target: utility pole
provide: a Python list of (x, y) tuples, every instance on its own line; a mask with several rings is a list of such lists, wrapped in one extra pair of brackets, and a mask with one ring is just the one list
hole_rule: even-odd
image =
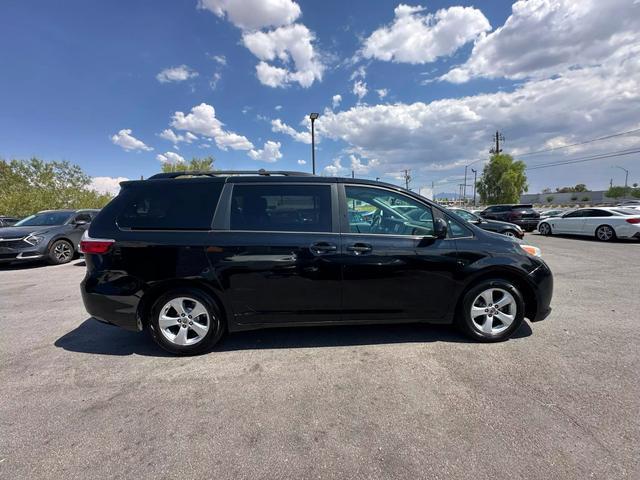
[(406, 169), (404, 170), (404, 174), (405, 186), (408, 191), (410, 189), (409, 186), (411, 178), (410, 174), (410, 170)]
[(432, 199), (435, 203), (436, 200), (435, 193), (435, 183), (436, 182), (432, 181)]
[(471, 170), (474, 174), (473, 194), (473, 202), (474, 208), (476, 205), (476, 193), (477, 175), (477, 170), (475, 169), (471, 169)]
[(504, 142), (505, 140), (504, 136), (497, 129), (496, 132), (492, 139), (495, 143), (495, 148), (490, 149), (490, 153), (495, 154), (499, 154), (503, 151), (500, 147), (500, 142)]
[(354, 177), (355, 179), (355, 173), (353, 169), (351, 173), (353, 174), (351, 175), (353, 179)]
[(611, 177), (610, 182), (610, 188), (614, 187), (613, 186), (613, 180)]

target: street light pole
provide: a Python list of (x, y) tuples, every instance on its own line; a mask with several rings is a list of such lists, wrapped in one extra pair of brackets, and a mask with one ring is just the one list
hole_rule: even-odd
[(628, 188), (628, 182), (629, 170), (626, 169), (620, 166), (615, 166), (615, 167), (620, 169), (626, 172), (625, 180), (625, 189)]
[(471, 169), (471, 170), (474, 174), (473, 194), (473, 202), (474, 208), (476, 205), (476, 193), (477, 175), (477, 170), (475, 169)]
[(309, 117), (311, 121), (311, 128), (312, 150), (312, 172), (314, 176), (316, 172), (315, 161), (315, 135), (314, 124), (315, 120), (319, 117), (319, 113), (310, 113)]
[(463, 197), (466, 204), (466, 195), (467, 177), (467, 171), (468, 165), (465, 165), (464, 183), (463, 192)]

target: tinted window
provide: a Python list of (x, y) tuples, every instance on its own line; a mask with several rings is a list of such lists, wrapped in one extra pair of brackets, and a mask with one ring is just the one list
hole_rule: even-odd
[(55, 211), (51, 212), (44, 212), (32, 215), (16, 223), (15, 226), (48, 226), (63, 225), (68, 220), (69, 220), (72, 214), (69, 212), (58, 212)]
[(610, 212), (602, 210), (589, 210), (586, 216), (589, 217), (607, 217), (612, 216), (614, 215)]
[(82, 221), (87, 222), (87, 223), (91, 222), (91, 217), (89, 213), (80, 213), (79, 215), (78, 213), (74, 219), (75, 222)]
[(117, 221), (119, 227), (135, 229), (198, 230), (210, 230), (215, 209), (222, 189), (223, 183), (167, 180), (169, 181), (150, 181), (130, 186), (123, 189), (118, 197), (118, 203), (122, 205)]
[(577, 210), (564, 215), (563, 218), (573, 218), (584, 217), (586, 214), (586, 210)]
[(362, 226), (353, 222), (349, 223), (350, 232), (357, 233), (404, 235), (413, 235), (420, 236), (433, 235), (433, 216), (430, 208), (407, 196), (384, 189), (363, 187), (346, 186), (346, 192), (348, 209), (360, 212), (361, 216), (367, 220), (369, 227), (363, 230)]
[(230, 226), (231, 230), (278, 231), (313, 232), (330, 232), (332, 228), (331, 189), (330, 185), (234, 185), (232, 197)]
[(461, 210), (455, 209), (457, 210), (452, 210), (453, 212), (454, 213), (463, 219), (470, 222), (478, 220), (477, 219), (477, 217), (473, 214), (472, 213), (465, 210)]

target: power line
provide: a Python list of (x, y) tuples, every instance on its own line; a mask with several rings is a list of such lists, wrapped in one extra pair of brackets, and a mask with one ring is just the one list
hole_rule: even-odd
[(633, 133), (640, 132), (640, 128), (636, 129), (630, 130), (629, 131), (621, 132), (597, 138), (574, 143), (572, 144), (549, 148), (526, 153), (517, 155), (518, 158), (536, 154), (549, 152), (572, 147), (586, 144), (608, 139), (626, 135)]
[(580, 163), (597, 160), (611, 158), (628, 155), (636, 153), (640, 153), (640, 149), (636, 148), (634, 149), (630, 149), (613, 152), (609, 152), (592, 156), (549, 163), (537, 165), (531, 167), (527, 167), (526, 170), (534, 170), (544, 168)]

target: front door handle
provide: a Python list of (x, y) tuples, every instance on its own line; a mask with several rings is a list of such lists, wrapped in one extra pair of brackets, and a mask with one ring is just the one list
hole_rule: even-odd
[(333, 252), (337, 251), (337, 247), (335, 244), (327, 242), (319, 242), (311, 245), (310, 248), (311, 252), (315, 254), (324, 254)]
[(368, 244), (362, 243), (356, 243), (346, 248), (348, 251), (352, 252), (356, 255), (362, 255), (360, 254), (370, 253), (372, 250), (372, 246)]

